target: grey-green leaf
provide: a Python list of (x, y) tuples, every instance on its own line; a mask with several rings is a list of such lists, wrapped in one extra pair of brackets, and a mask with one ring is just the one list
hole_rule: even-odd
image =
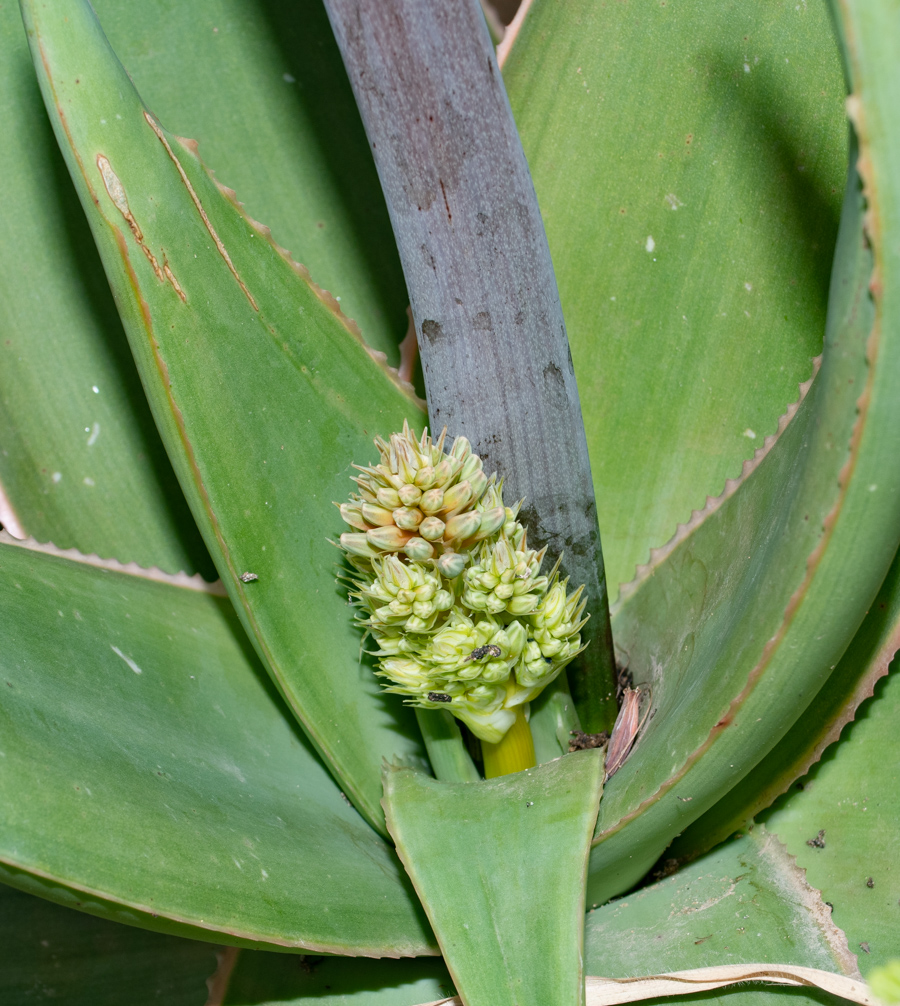
[(214, 568), (175, 478), (151, 416), (98, 255), (43, 107), (16, 4), (0, 6), (0, 172), (4, 184), (3, 237), (0, 247), (0, 517), (10, 532), (86, 552), (174, 572), (199, 570), (212, 580)]
[(207, 1000), (206, 980), (217, 966), (213, 947), (205, 943), (135, 929), (88, 916), (0, 885), (0, 1000), (7, 1006), (26, 1006), (31, 1003), (62, 1002), (69, 1006), (135, 1006), (202, 1006)]
[(453, 980), (466, 1006), (538, 1006), (579, 1006), (583, 1002), (582, 939), (585, 872), (589, 843), (601, 790), (603, 758), (597, 750), (570, 755), (530, 770), (478, 783), (443, 783), (407, 769), (385, 770), (385, 807), (388, 823), (399, 854), (425, 906)]
[[(591, 900), (600, 900), (629, 887), (650, 866), (672, 838), (736, 784), (795, 723), (841, 659), (885, 577), (900, 536), (900, 402), (895, 387), (900, 362), (898, 268), (895, 234), (900, 232), (900, 152), (897, 148), (897, 65), (886, 55), (897, 42), (897, 26), (878, 4), (885, 20), (866, 42), (877, 45), (876, 55), (854, 66), (854, 115), (867, 126), (860, 134), (859, 159), (853, 158), (833, 276), (824, 361), (807, 395), (742, 481), (732, 485), (662, 551), (621, 601), (614, 618), (617, 643), (636, 680), (652, 688), (653, 710), (633, 756), (610, 782), (601, 809), (592, 864)], [(865, 185), (866, 205), (853, 167), (858, 163)]]
[[(669, 877), (588, 914), (585, 929), (585, 965), (587, 974), (625, 977), (740, 963), (788, 963), (851, 976), (856, 973), (855, 961), (844, 936), (831, 921), (828, 908), (806, 882), (803, 873), (775, 837), (760, 828), (722, 846)], [(687, 1002), (726, 1002), (735, 1006), (775, 1006), (792, 1002), (819, 1003), (837, 1001), (809, 989), (758, 988), (731, 989), (722, 994), (704, 993), (685, 996)]]
[(351, 464), (371, 461), (371, 437), (421, 420), (419, 404), (370, 354), (335, 302), (275, 248), (207, 174), (192, 145), (167, 132), (143, 105), (85, 0), (56, 4), (25, 3), (26, 24), (47, 106), (97, 241), (156, 420), (186, 496), (243, 622), (283, 694), (353, 801), (376, 827), (384, 828), (379, 803), (382, 758), (419, 759), (421, 751), (413, 716), (398, 702), (384, 697), (367, 662), (336, 577), (340, 553), (326, 540), (345, 529), (331, 501), (347, 497)]
[(592, 0), (535, 0), (502, 68), (546, 225), (584, 411), (611, 601), (647, 556), (725, 484), (771, 433), (821, 349), (830, 263), (835, 241), (846, 162), (843, 77), (825, 0), (773, 5), (716, 0), (648, 4), (597, 3)]
[(0, 799), (4, 808), (0, 837), (0, 879), (35, 894), (118, 921), (223, 943), (381, 956), (434, 953), (426, 921), (393, 850), (351, 808), (285, 708), (248, 645), (226, 599), (0, 543), (0, 689)]
[(896, 734), (900, 713), (900, 675), (896, 667), (875, 689), (875, 697), (865, 704), (839, 741), (802, 781), (803, 790), (793, 790), (761, 817), (770, 831), (775, 832), (806, 871), (808, 879), (834, 907), (834, 920), (847, 934), (852, 951), (857, 954), (863, 974), (897, 956), (900, 927), (900, 870), (898, 866), (897, 837), (900, 832), (900, 743)]

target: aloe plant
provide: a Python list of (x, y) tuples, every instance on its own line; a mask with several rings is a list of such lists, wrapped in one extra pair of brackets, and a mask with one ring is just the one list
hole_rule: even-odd
[[(729, 991), (729, 997), (869, 997), (859, 976), (899, 955), (897, 679), (887, 671), (900, 642), (897, 257), (898, 25), (888, 0), (646, 7), (533, 0), (501, 43), (502, 83), (479, 9), (334, 3), (319, 5), (199, 0), (189, 5), (25, 0), (0, 8), (4, 180), (0, 483), (3, 699), (0, 744), (3, 1000), (265, 1003), (316, 1000), (410, 1006), (458, 993), (465, 1003), (600, 1003), (707, 991), (741, 979), (795, 983)], [(586, 656), (530, 699), (535, 766), (482, 781), (453, 721), (384, 690), (350, 611), (337, 548), (353, 467), (378, 461), (372, 439), (438, 421), (472, 440), (486, 470), (527, 501), (489, 533), (510, 536), (530, 570), (517, 518), (589, 597)], [(416, 173), (470, 156), (473, 191), (436, 186), (423, 232)], [(628, 698), (629, 741), (604, 768), (596, 735), (614, 719), (612, 671)], [(441, 109), (440, 137), (424, 141), (403, 107), (424, 94)], [(406, 304), (422, 346), (424, 382), (413, 388)], [(510, 168), (492, 175), (472, 152), (488, 150)], [(468, 562), (501, 562), (492, 542)], [(495, 200), (513, 188), (515, 213)]]

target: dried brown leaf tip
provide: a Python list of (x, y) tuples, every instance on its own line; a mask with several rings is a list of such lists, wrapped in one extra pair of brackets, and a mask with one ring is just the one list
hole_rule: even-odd
[(627, 687), (623, 689), (621, 706), (609, 743), (606, 759), (606, 779), (610, 778), (620, 768), (630, 754), (649, 712), (649, 702), (642, 718), (640, 710), (642, 696), (650, 694), (647, 689)]

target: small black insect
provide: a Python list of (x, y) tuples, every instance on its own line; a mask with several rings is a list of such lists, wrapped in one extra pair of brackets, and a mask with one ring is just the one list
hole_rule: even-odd
[(433, 702), (448, 703), (452, 701), (452, 697), (448, 694), (440, 692), (429, 692), (427, 696), (428, 700)]
[(866, 881), (866, 886), (871, 889), (875, 886), (874, 880), (872, 877), (868, 877)]
[(486, 656), (501, 657), (501, 648), (494, 644), (489, 644), (475, 649), (467, 656), (466, 661), (479, 660)]
[(825, 840), (825, 830), (821, 829), (815, 838), (807, 840), (806, 844), (811, 847), (822, 849), (824, 849), (826, 845)]

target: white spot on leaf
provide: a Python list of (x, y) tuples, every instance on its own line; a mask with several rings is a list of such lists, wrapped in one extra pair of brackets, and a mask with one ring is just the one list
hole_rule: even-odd
[(652, 253), (655, 249), (656, 245), (655, 241), (652, 235), (648, 235), (645, 244), (645, 249), (648, 253)]
[(120, 649), (113, 645), (111, 645), (112, 651), (124, 661), (135, 674), (140, 675), (143, 673), (141, 668), (130, 658), (125, 655)]

